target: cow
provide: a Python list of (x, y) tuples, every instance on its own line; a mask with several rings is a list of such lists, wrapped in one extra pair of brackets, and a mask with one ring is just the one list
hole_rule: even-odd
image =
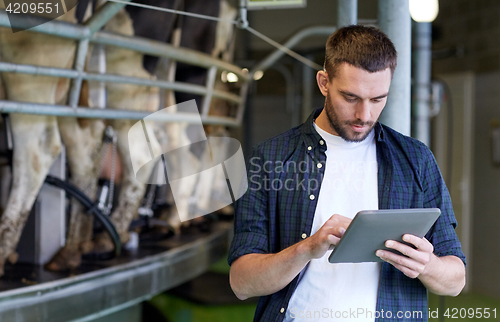
[[(23, 226), (50, 166), (61, 150), (61, 139), (65, 145), (73, 183), (92, 198), (96, 191), (103, 131), (106, 124), (101, 120), (84, 120), (74, 118), (16, 114), (12, 114), (11, 119), (15, 146), (13, 158), (13, 177), (11, 190), (4, 213), (0, 219), (0, 276), (6, 261), (16, 262), (15, 248)], [(14, 34), (8, 29), (0, 28), (0, 36), (2, 60), (14, 63), (67, 68), (72, 66), (76, 48), (76, 41), (26, 31)], [(117, 144), (123, 170), (121, 179), (122, 185), (118, 205), (110, 215), (123, 243), (128, 240), (128, 226), (136, 214), (144, 193), (145, 185), (134, 178), (129, 156), (129, 148), (145, 157), (150, 153), (143, 147), (128, 147), (127, 131), (134, 122), (126, 120), (115, 120), (111, 122), (117, 134)], [(63, 270), (80, 265), (82, 253), (110, 250), (111, 244), (106, 235), (99, 235), (92, 243), (92, 221), (80, 204), (73, 202), (69, 229), (66, 244), (45, 267), (52, 270)], [(69, 81), (61, 78), (4, 73), (2, 76), (7, 98), (13, 100), (52, 104), (65, 104)], [(129, 109), (153, 112), (158, 109), (158, 88), (124, 84), (107, 84), (107, 108)], [(122, 48), (106, 47), (106, 68), (108, 73), (151, 79), (155, 66), (155, 59)], [(132, 20), (130, 16), (137, 17), (144, 13), (129, 8), (118, 12), (105, 26), (105, 30), (131, 36), (149, 30), (139, 28), (138, 19)], [(182, 125), (172, 125), (163, 130), (167, 138), (162, 142), (163, 146), (177, 144)], [(76, 24), (73, 9), (58, 19)], [(203, 11), (207, 3), (199, 0), (192, 2), (192, 8)], [(180, 24), (182, 28), (200, 22), (186, 19)], [(200, 70), (194, 77), (203, 85), (205, 75)], [(175, 103), (173, 93), (169, 92), (166, 104)], [(195, 37), (185, 37), (184, 44), (189, 44)], [(177, 79), (184, 77), (186, 68), (181, 70)], [(159, 143), (153, 139), (152, 144), (159, 150)], [(187, 98), (178, 93), (178, 101)], [(207, 46), (209, 51), (214, 46)], [(37, 94), (39, 89), (43, 94)]]
[[(121, 242), (124, 243), (128, 241), (128, 225), (137, 212), (145, 190), (145, 184), (136, 180), (130, 160), (130, 148), (134, 151), (135, 155), (145, 159), (150, 155), (147, 146), (134, 146), (130, 147), (127, 137), (129, 129), (137, 121), (127, 120), (113, 120), (109, 122), (114, 129), (117, 136), (117, 149), (122, 170), (121, 185), (118, 205), (111, 215), (111, 220), (119, 234)], [(63, 270), (77, 267), (81, 261), (81, 255), (93, 251), (95, 247), (92, 241), (92, 219), (79, 211), (71, 219), (67, 241), (65, 245), (45, 267), (50, 270)], [(106, 85), (107, 95), (107, 108), (143, 111), (152, 113), (158, 109), (159, 99), (158, 88), (128, 84), (110, 83)], [(109, 46), (105, 48), (106, 54), (106, 73), (135, 77), (152, 79), (152, 75), (143, 68), (143, 55), (132, 50)], [(134, 36), (132, 21), (126, 11), (122, 8), (106, 25), (103, 30), (129, 36)], [(159, 142), (152, 136), (151, 143), (154, 149), (160, 150)], [(145, 172), (151, 172), (153, 168), (149, 165)], [(94, 174), (93, 179), (96, 183), (98, 174)]]
[[(212, 21), (202, 20), (195, 18), (186, 18), (177, 23), (177, 28), (174, 33), (174, 27), (166, 29), (172, 31), (171, 42), (175, 45), (179, 45), (211, 54), (215, 57), (223, 57), (228, 61), (232, 61), (233, 28), (232, 24), (224, 23), (217, 24)], [(125, 243), (130, 239), (128, 229), (137, 212), (145, 190), (145, 185), (139, 182), (134, 178), (126, 139), (126, 134), (133, 122), (127, 121), (114, 121), (115, 125), (127, 122), (127, 126), (122, 126), (122, 131), (118, 131), (118, 150), (121, 154), (122, 170), (122, 187), (117, 208), (113, 210), (110, 217), (120, 237), (121, 243)], [(162, 61), (146, 55), (143, 60), (144, 68), (149, 72), (154, 73), (157, 78), (171, 81), (175, 80), (203, 85), (206, 80), (206, 70), (184, 65), (177, 69), (174, 62), (163, 62), (163, 66), (168, 65), (168, 70), (157, 68), (156, 64), (159, 60), (161, 66)], [(162, 41), (168, 40), (166, 35), (160, 36), (152, 30), (165, 27), (165, 21), (172, 21), (172, 15), (168, 20), (168, 14), (154, 11), (152, 16), (150, 10), (129, 6), (125, 9), (132, 19), (134, 34)], [(225, 1), (215, 0), (210, 1), (202, 0), (184, 1), (184, 9), (190, 12), (208, 14), (214, 16), (221, 16), (227, 19), (234, 19), (236, 15), (236, 10), (230, 7)], [(187, 124), (179, 123), (168, 123), (161, 128), (156, 128), (156, 137), (160, 139), (163, 151), (171, 150), (175, 147), (190, 143), (186, 133)], [(111, 251), (114, 246), (108, 234), (103, 232), (95, 237), (92, 244), (94, 253), (105, 253)], [(183, 101), (193, 98), (198, 101), (198, 106), (201, 106), (201, 97), (190, 94), (167, 91), (162, 108), (172, 105), (177, 101)], [(188, 202), (187, 197), (177, 201), (176, 207), (170, 208), (169, 221), (179, 227), (177, 208)], [(225, 103), (221, 100), (214, 99), (210, 109), (212, 115), (227, 115), (227, 109), (215, 107)], [(54, 260), (46, 266), (50, 269), (56, 270), (69, 268), (63, 264), (68, 262), (63, 256), (59, 262), (56, 255)], [(190, 195), (197, 194), (196, 198), (203, 199), (206, 193), (196, 189), (194, 181), (191, 184), (183, 187)], [(123, 74), (125, 64), (117, 66), (121, 68), (114, 69), (112, 59), (107, 56), (107, 72)], [(130, 21), (125, 29), (123, 25), (118, 28), (110, 29), (114, 22), (109, 22), (105, 29), (109, 31), (122, 32), (130, 29)], [(127, 61), (127, 66), (133, 66), (133, 70), (139, 70), (139, 59)], [(159, 3), (155, 0), (144, 4), (169, 6), (174, 5), (163, 1)], [(112, 108), (113, 95), (110, 95), (108, 87), (108, 104)], [(127, 96), (130, 92), (126, 91), (117, 95), (117, 99)], [(191, 156), (192, 163), (197, 164), (197, 159), (204, 156)], [(90, 232), (81, 235), (86, 237), (88, 242), (82, 244), (90, 244)], [(72, 248), (71, 252), (76, 260), (80, 256)], [(228, 135), (219, 126), (218, 135)], [(119, 13), (124, 20), (129, 15)], [(77, 216), (74, 220), (82, 220), (83, 216)], [(147, 152), (143, 150), (144, 156), (150, 156)], [(65, 247), (59, 252), (65, 254)], [(222, 86), (218, 81), (215, 86)], [(147, 111), (156, 111), (152, 108)], [(146, 173), (151, 172), (151, 167)], [(122, 88), (120, 84), (116, 88)], [(222, 4), (219, 9), (218, 3)]]
[[(3, 274), (4, 261), (16, 262), (15, 249), (27, 217), (51, 165), (61, 150), (61, 138), (65, 145), (68, 161), (71, 171), (71, 181), (91, 198), (95, 195), (97, 184), (99, 158), (105, 124), (102, 120), (84, 120), (74, 118), (16, 114), (11, 114), (12, 133), (14, 144), (11, 191), (4, 211), (0, 219), (0, 274)], [(2, 61), (14, 63), (66, 68), (70, 68), (73, 64), (76, 47), (75, 41), (28, 31), (14, 33), (6, 28), (0, 28), (0, 36)], [(51, 104), (65, 104), (70, 80), (62, 78), (26, 75), (13, 73), (3, 73), (3, 82), (7, 99), (21, 101)], [(48, 265), (49, 269), (59, 270), (79, 266), (82, 254), (91, 251), (92, 218), (84, 215), (85, 211), (79, 203), (73, 202), (72, 211), (66, 244)], [(158, 88), (119, 84), (108, 84), (108, 103), (109, 107), (152, 111), (158, 107)], [(107, 71), (138, 77), (151, 78), (150, 74), (142, 68), (142, 55), (117, 48), (108, 48)], [(121, 10), (105, 27), (109, 30), (133, 36), (131, 21), (125, 10)], [(123, 193), (128, 193), (130, 197), (123, 199), (133, 203), (142, 198), (141, 187), (126, 178)], [(129, 121), (115, 121), (114, 125), (119, 137), (120, 153), (128, 155), (128, 146), (122, 136), (126, 134)], [(57, 19), (76, 24), (75, 8)], [(133, 206), (125, 203), (122, 208), (126, 208), (128, 212), (133, 212)], [(142, 153), (141, 149), (137, 148), (137, 153)]]
[[(14, 143), (12, 181), (10, 194), (4, 211), (0, 219), (0, 275), (3, 275), (3, 268), (5, 261), (15, 262), (17, 258), (15, 251), (22, 229), (40, 188), (52, 163), (61, 151), (61, 138), (56, 117), (18, 114), (11, 114), (10, 118)], [(76, 41), (43, 35), (35, 35), (28, 31), (14, 33), (9, 29), (0, 27), (0, 53), (3, 61), (15, 63), (64, 68), (70, 68), (73, 62), (76, 48)], [(52, 104), (63, 101), (66, 96), (69, 84), (69, 80), (52, 77), (5, 73), (2, 75), (7, 99), (29, 102)], [(58, 19), (75, 23), (74, 8)], [(33, 54), (33, 48), (50, 49), (52, 55), (50, 60), (41, 52), (37, 55)]]
[[(216, 58), (222, 58), (226, 61), (232, 62), (232, 51), (234, 42), (233, 31), (234, 26), (230, 23), (217, 23), (196, 18), (187, 17), (177, 24), (181, 27), (180, 33), (172, 33), (172, 43), (207, 53)], [(206, 81), (206, 70), (181, 64), (177, 69), (175, 64), (164, 64), (169, 66), (170, 70), (158, 69), (155, 64), (159, 61), (152, 57), (145, 56), (144, 67), (148, 70), (155, 73), (158, 78), (172, 81), (174, 80), (204, 85)], [(159, 22), (169, 21), (166, 16), (156, 11), (153, 16), (147, 15), (148, 11), (141, 8), (129, 6), (126, 11), (134, 18), (134, 24), (136, 35), (153, 38), (162, 41), (166, 40), (153, 32), (151, 37), (151, 30), (155, 28), (157, 22), (163, 28), (174, 31)], [(192, 0), (184, 2), (184, 9), (189, 12), (206, 14), (234, 21), (237, 11), (225, 1)], [(177, 208), (182, 207), (188, 207), (189, 199), (193, 196), (199, 200), (206, 200), (208, 191), (203, 191), (196, 188), (203, 185), (193, 181), (182, 186), (184, 198), (175, 201), (175, 207), (170, 207), (161, 217), (173, 225), (177, 233), (180, 231), (180, 223)], [(163, 151), (168, 151), (176, 147), (189, 144), (190, 140), (187, 136), (187, 123), (167, 123), (156, 136), (160, 139)], [(132, 216), (123, 216), (120, 212), (114, 211), (111, 218), (124, 242), (128, 239), (128, 228), (133, 218)], [(190, 99), (195, 99), (199, 108), (201, 105), (201, 97), (185, 93), (174, 93), (167, 91), (163, 107), (167, 107)], [(94, 238), (94, 251), (99, 252), (110, 252), (114, 246), (108, 234), (103, 233)], [(228, 109), (225, 101), (218, 99), (212, 99), (209, 115), (228, 115)], [(180, 166), (200, 166), (200, 161), (211, 151), (205, 150), (203, 155), (188, 155), (189, 160), (177, 160)], [(206, 128), (207, 134), (220, 136), (229, 134), (220, 126), (210, 126)], [(149, 26), (139, 25), (137, 21), (142, 22), (141, 17), (147, 17)], [(215, 86), (227, 91), (218, 77)], [(146, 0), (145, 4), (158, 5), (158, 0)], [(168, 191), (168, 203), (173, 203), (172, 193)], [(227, 189), (227, 187), (219, 187), (219, 189)], [(165, 1), (160, 3), (165, 6)]]

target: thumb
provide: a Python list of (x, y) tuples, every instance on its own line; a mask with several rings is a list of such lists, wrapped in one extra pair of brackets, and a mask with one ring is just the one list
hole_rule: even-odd
[(333, 235), (328, 235), (328, 242), (333, 245), (336, 245), (339, 241), (341, 239)]

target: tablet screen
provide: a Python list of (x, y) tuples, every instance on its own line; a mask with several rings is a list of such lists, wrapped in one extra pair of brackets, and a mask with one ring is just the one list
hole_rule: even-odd
[(420, 209), (401, 209), (360, 211), (355, 217), (329, 257), (329, 263), (383, 262), (384, 261), (375, 255), (376, 250), (381, 249), (397, 252), (384, 246), (387, 240), (394, 240), (405, 243), (402, 239), (403, 234), (411, 234), (422, 238), (428, 232), (439, 216), (441, 212), (439, 208), (422, 208)]

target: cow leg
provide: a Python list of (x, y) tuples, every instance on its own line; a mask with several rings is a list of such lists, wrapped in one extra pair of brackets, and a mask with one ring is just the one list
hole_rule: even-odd
[(15, 250), (25, 223), (37, 195), (52, 164), (61, 150), (61, 143), (55, 117), (49, 116), (37, 116), (17, 114), (11, 114), (12, 132), (15, 146), (13, 154), (13, 175), (12, 186), (6, 208), (0, 220), (0, 275), (3, 275), (3, 267), (6, 260), (13, 262), (17, 260)]
[[(89, 198), (94, 199), (97, 187), (98, 175), (97, 171), (101, 161), (100, 151), (102, 144), (102, 138), (105, 127), (103, 120), (92, 119), (58, 118), (58, 123), (61, 136), (66, 147), (67, 157), (71, 173), (70, 182), (84, 192)], [(59, 250), (45, 266), (48, 270), (57, 271), (70, 269), (78, 267), (81, 262), (81, 255), (92, 251), (93, 245), (92, 240), (93, 218), (78, 201), (72, 199), (71, 211), (66, 242), (65, 246)], [(90, 99), (88, 83), (83, 81), (80, 98), (79, 105), (92, 107), (93, 103)], [(62, 97), (61, 102), (67, 100)]]
[[(145, 192), (146, 185), (136, 180), (130, 158), (130, 150), (132, 150), (135, 156), (140, 156), (149, 160), (150, 153), (148, 147), (140, 146), (129, 146), (128, 135), (128, 131), (134, 122), (128, 121), (115, 121), (115, 128), (117, 135), (117, 144), (119, 156), (122, 162), (122, 183), (119, 198), (119, 203), (116, 209), (111, 213), (111, 219), (120, 237), (121, 242), (125, 243), (129, 240), (128, 229), (132, 220), (136, 217)], [(107, 252), (112, 250), (114, 246), (107, 233), (97, 235), (94, 241), (94, 250), (97, 252)], [(150, 164), (143, 166), (148, 168), (146, 176), (147, 178), (152, 171), (155, 165)], [(151, 142), (154, 146), (160, 145), (154, 138), (150, 138)]]
[[(122, 165), (122, 185), (120, 190), (119, 203), (111, 215), (111, 219), (115, 226), (122, 242), (128, 241), (128, 228), (132, 220), (136, 215), (145, 191), (145, 184), (136, 180), (130, 158), (130, 149), (132, 149), (135, 158), (147, 158), (146, 162), (151, 159), (148, 147), (129, 147), (128, 136), (129, 129), (137, 121), (125, 121), (117, 120), (113, 122), (117, 137), (117, 146)], [(109, 108), (155, 112), (158, 108), (158, 89), (128, 84), (107, 84), (107, 104)], [(106, 50), (106, 67), (108, 73), (148, 79), (152, 76), (143, 68), (143, 55), (139, 53), (126, 49), (109, 46)], [(131, 19), (125, 10), (120, 10), (106, 25), (105, 30), (131, 36), (133, 35), (133, 27)], [(96, 252), (110, 251), (113, 246), (107, 234), (99, 234), (94, 241), (94, 248)], [(155, 138), (150, 138), (156, 152), (160, 149), (159, 144)], [(149, 174), (153, 169), (153, 165), (149, 165), (147, 169)]]
[[(11, 122), (14, 146), (13, 157), (13, 176), (11, 189), (7, 204), (0, 221), (0, 274), (3, 274), (4, 263), (8, 259), (12, 262), (16, 261), (15, 249), (29, 213), (38, 193), (51, 166), (61, 150), (61, 141), (57, 126), (56, 118), (52, 116), (46, 116), (11, 114)], [(45, 39), (45, 44), (38, 43), (41, 39), (31, 36), (27, 33), (14, 37), (2, 30), (2, 56), (7, 61), (21, 63), (32, 63), (43, 65), (46, 61), (31, 61), (27, 51), (33, 56), (33, 48), (39, 48), (39, 59), (43, 60), (43, 54), (41, 48), (48, 50), (53, 45), (59, 49), (58, 53), (60, 59), (55, 60), (63, 66), (67, 66), (71, 61), (74, 53), (74, 46), (72, 42), (56, 40), (52, 42), (50, 38)], [(64, 88), (68, 82), (57, 78), (4, 73), (3, 77), (5, 84), (7, 99), (14, 100), (54, 104), (59, 87)]]
[[(96, 193), (97, 183), (97, 173), (100, 162), (100, 151), (103, 133), (105, 126), (103, 120), (78, 120), (74, 118), (58, 118), (59, 128), (66, 150), (68, 161), (71, 171), (71, 182), (80, 189), (88, 196), (93, 199)], [(55, 271), (64, 270), (74, 268), (80, 266), (82, 253), (89, 253), (92, 249), (92, 239), (93, 217), (85, 212), (87, 211), (78, 201), (72, 200), (71, 214), (66, 244), (51, 260), (46, 266), (47, 269)]]

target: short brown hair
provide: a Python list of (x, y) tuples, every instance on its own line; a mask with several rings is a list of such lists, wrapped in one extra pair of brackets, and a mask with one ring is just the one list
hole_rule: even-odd
[(332, 34), (327, 40), (326, 47), (324, 67), (331, 80), (334, 77), (339, 67), (342, 63), (346, 63), (373, 73), (389, 68), (391, 71), (391, 76), (393, 76), (397, 63), (397, 53), (393, 44), (387, 36), (377, 28), (358, 25), (351, 25), (339, 29)]

